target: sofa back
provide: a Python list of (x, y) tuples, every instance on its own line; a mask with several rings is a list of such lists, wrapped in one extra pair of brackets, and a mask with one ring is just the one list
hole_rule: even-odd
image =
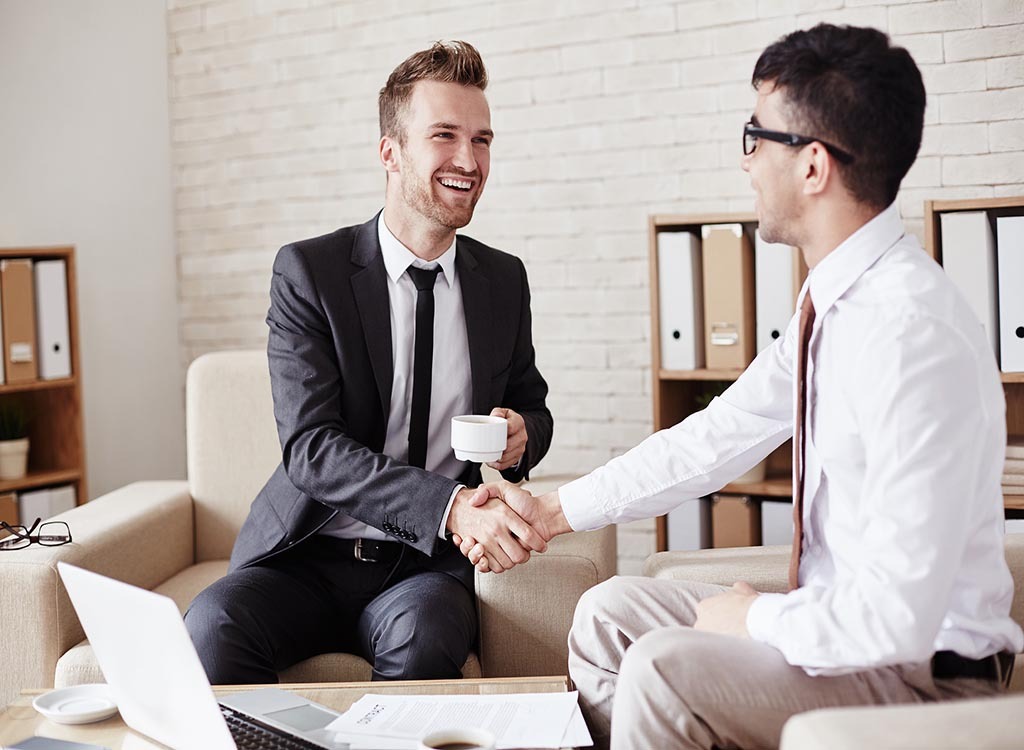
[(252, 500), (281, 461), (281, 452), (274, 416), (267, 356), (265, 350), (212, 352), (197, 358), (189, 367), (186, 383), (187, 468), (190, 492), (194, 502), (197, 562), (228, 558), (238, 532), (249, 511)]

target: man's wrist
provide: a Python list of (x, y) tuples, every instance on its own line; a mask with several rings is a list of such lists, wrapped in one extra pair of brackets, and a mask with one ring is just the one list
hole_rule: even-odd
[(569, 533), (573, 531), (562, 509), (560, 500), (558, 490), (554, 490), (543, 495), (539, 498), (546, 527), (553, 536)]
[(455, 502), (459, 494), (462, 490), (467, 489), (465, 485), (459, 484), (453, 490), (450, 496), (448, 503), (441, 520), (438, 535), (441, 539), (447, 538), (447, 534), (452, 531), (448, 526), (452, 510)]

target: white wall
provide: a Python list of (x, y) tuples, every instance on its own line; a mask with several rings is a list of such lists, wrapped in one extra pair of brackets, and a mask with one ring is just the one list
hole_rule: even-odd
[(0, 246), (72, 244), (77, 248), (79, 320), (89, 496), (94, 497), (134, 479), (184, 477), (183, 371), (180, 360), (169, 144), (166, 7), (155, 0), (0, 0)]
[[(782, 34), (823, 20), (880, 27), (911, 50), (923, 72), (929, 95), (924, 147), (904, 186), (899, 205), (911, 231), (922, 234), (923, 199), (1021, 194), (1024, 190), (1024, 0), (172, 0), (169, 12), (172, 132), (185, 358), (223, 346), (263, 346), (270, 265), (278, 245), (366, 219), (382, 203), (383, 179), (376, 157), (376, 93), (395, 64), (436, 38), (464, 38), (479, 46), (491, 73), (490, 99), (495, 132), (490, 183), (467, 233), (524, 257), (531, 280), (539, 366), (553, 388), (554, 446), (535, 474), (585, 472), (643, 438), (651, 429), (647, 216), (657, 212), (750, 211), (753, 203), (747, 177), (739, 168), (741, 127), (755, 104), (749, 78), (758, 53)], [(650, 524), (634, 524), (620, 532), (621, 572), (635, 572), (653, 543)]]

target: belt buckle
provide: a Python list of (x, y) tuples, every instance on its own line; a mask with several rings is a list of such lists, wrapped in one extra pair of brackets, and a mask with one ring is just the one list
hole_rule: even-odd
[(364, 558), (362, 553), (363, 539), (361, 538), (357, 538), (354, 544), (354, 548), (353, 553), (356, 560), (363, 562), (372, 562), (366, 558)]

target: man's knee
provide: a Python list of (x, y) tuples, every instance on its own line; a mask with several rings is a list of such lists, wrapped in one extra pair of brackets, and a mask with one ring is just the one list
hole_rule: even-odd
[(223, 594), (223, 588), (215, 583), (199, 593), (189, 606), (184, 616), (185, 625), (202, 659), (204, 647), (214, 647), (222, 631), (223, 625), (229, 618), (227, 611), (230, 599)]
[(631, 602), (636, 586), (634, 579), (629, 577), (615, 576), (587, 590), (580, 598), (575, 609), (573, 625), (574, 630), (586, 629), (597, 622), (616, 622), (630, 613), (632, 607)]
[(659, 672), (665, 669), (667, 659), (679, 660), (686, 651), (686, 637), (680, 637), (680, 628), (660, 628), (650, 631), (639, 638), (627, 651), (623, 660), (620, 677), (620, 686), (627, 681), (636, 688), (642, 690), (644, 685), (649, 685), (658, 679)]
[[(456, 590), (451, 596), (397, 603), (371, 622), (361, 623), (366, 630), (362, 635), (374, 657), (374, 670), (377, 677), (390, 680), (458, 678), (476, 636), (477, 621), (472, 599), (467, 593)], [(462, 584), (452, 582), (461, 589)]]
[(680, 626), (656, 628), (643, 635), (628, 649), (622, 662), (619, 689), (641, 693), (655, 693), (670, 683), (673, 691), (688, 695), (699, 693), (702, 686), (715, 684), (719, 678), (715, 674), (729, 663), (724, 655), (743, 642), (732, 643), (735, 639), (723, 635), (703, 632)]

